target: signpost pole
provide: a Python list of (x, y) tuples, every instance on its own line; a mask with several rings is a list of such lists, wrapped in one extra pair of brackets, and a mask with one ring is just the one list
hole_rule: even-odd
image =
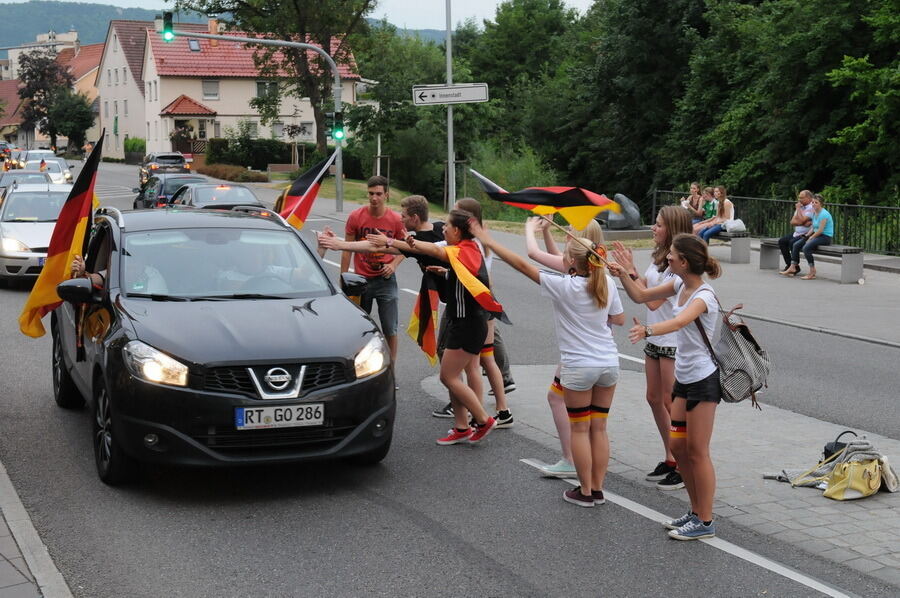
[[(447, 150), (448, 154), (447, 163), (448, 173), (447, 204), (444, 209), (448, 212), (456, 200), (456, 178), (453, 121), (453, 106), (451, 104), (447, 106)], [(452, 39), (451, 16), (451, 0), (446, 0), (446, 54), (447, 86), (453, 85), (452, 70)]]

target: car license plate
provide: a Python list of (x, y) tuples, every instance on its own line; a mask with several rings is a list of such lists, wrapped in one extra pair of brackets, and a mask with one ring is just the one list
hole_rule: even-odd
[(324, 421), (324, 403), (314, 403), (313, 404), (291, 405), (263, 407), (240, 407), (235, 409), (235, 427), (240, 430), (323, 425)]
[(39, 257), (38, 260), (38, 266), (44, 267), (43, 266), (45, 265), (46, 261), (46, 257)]

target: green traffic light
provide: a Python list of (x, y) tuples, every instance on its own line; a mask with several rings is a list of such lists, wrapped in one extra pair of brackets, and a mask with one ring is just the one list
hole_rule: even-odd
[(345, 133), (343, 129), (335, 129), (332, 135), (334, 140), (343, 140), (345, 137)]
[(169, 42), (173, 40), (174, 40), (175, 36), (173, 32), (171, 31), (164, 31), (162, 35), (164, 41)]

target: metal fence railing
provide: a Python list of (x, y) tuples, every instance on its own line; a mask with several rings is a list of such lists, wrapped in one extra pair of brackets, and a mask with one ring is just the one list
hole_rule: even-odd
[[(900, 256), (900, 207), (841, 204), (828, 203), (825, 207), (833, 215), (835, 231), (834, 244), (860, 247), (867, 253), (871, 253)], [(736, 217), (743, 221), (753, 237), (781, 237), (793, 229), (789, 222), (795, 204), (794, 200), (738, 196), (728, 196), (735, 204)], [(657, 190), (653, 192), (652, 210), (653, 219), (659, 207), (678, 203), (681, 198), (689, 194), (685, 191)]]

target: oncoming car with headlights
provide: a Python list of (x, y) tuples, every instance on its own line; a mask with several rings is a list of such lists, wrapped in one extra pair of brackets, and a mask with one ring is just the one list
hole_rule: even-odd
[[(127, 212), (106, 208), (97, 212), (85, 264), (88, 277), (65, 281), (56, 288), (64, 302), (51, 317), (53, 389), (58, 405), (75, 409), (90, 401), (96, 468), (101, 480), (114, 485), (134, 477), (136, 461), (191, 465), (238, 465), (302, 461), (345, 457), (371, 464), (385, 458), (391, 442), (395, 412), (394, 379), (386, 343), (374, 322), (330, 282), (317, 259), (292, 228), (275, 214), (177, 209)], [(363, 283), (353, 274), (342, 281), (349, 287)]]

